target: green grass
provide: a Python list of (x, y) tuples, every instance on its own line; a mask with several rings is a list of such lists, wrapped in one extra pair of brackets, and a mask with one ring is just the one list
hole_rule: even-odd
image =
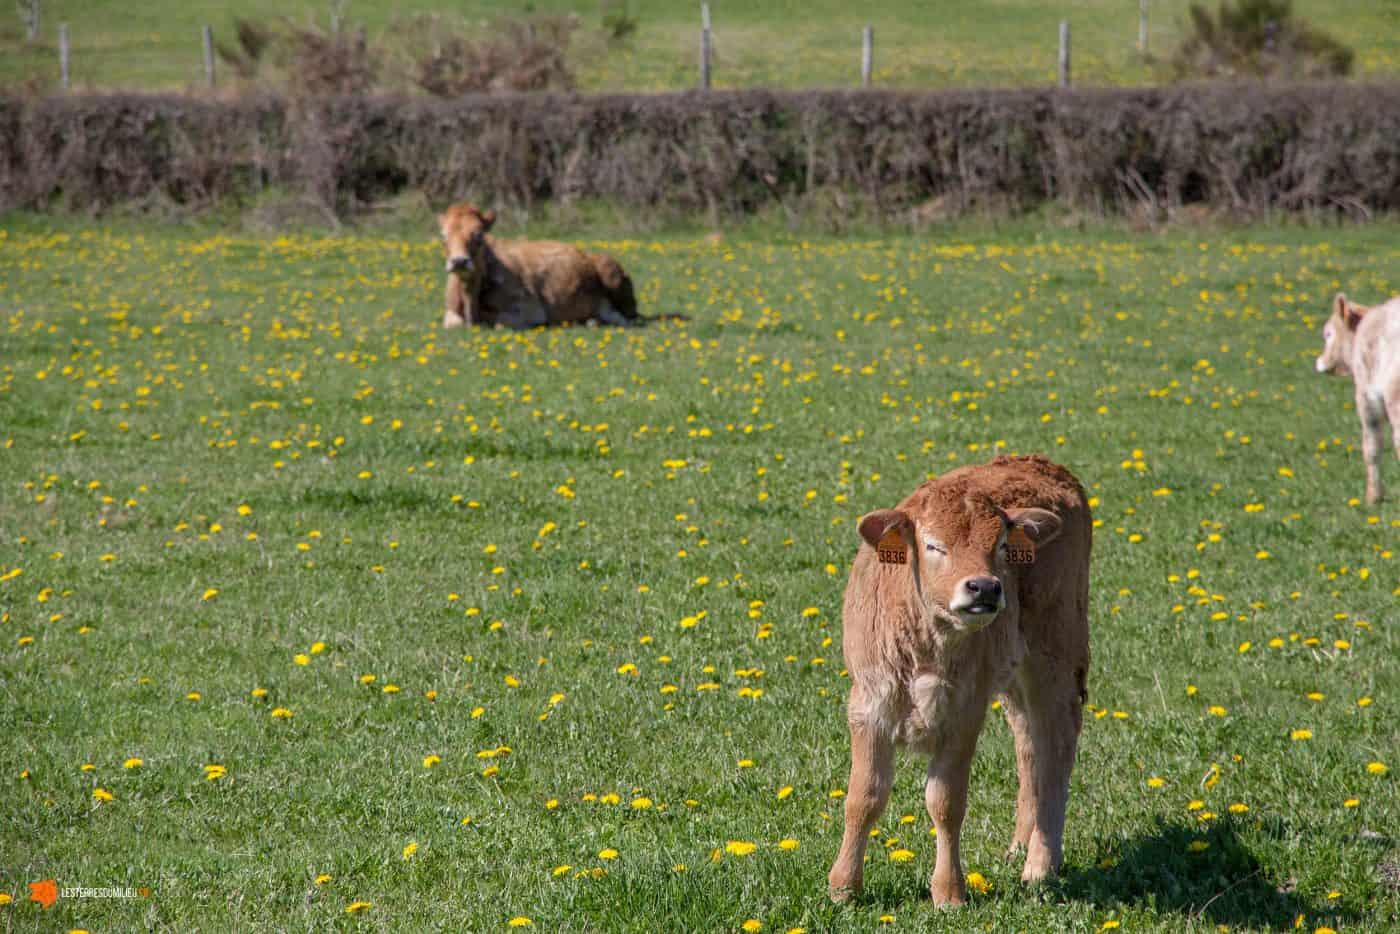
[[(901, 0), (861, 6), (832, 0), (756, 4), (712, 2), (716, 49), (715, 81), (719, 87), (850, 87), (859, 81), (860, 29), (869, 23), (876, 33), (876, 83), (887, 86), (918, 87), (1047, 85), (1056, 81), (1057, 23), (1067, 15), (1073, 27), (1074, 80), (1087, 84), (1143, 84), (1157, 79), (1157, 70), (1137, 51), (1138, 5), (1134, 0), (1082, 0), (1070, 6), (1037, 0), (932, 3)], [(70, 23), (75, 87), (195, 88), (204, 82), (199, 28), (208, 23), (224, 38), (232, 37), (234, 16), (226, 4), (203, 0), (181, 3), (160, 0), (136, 5), (105, 0), (44, 2), (43, 40), (27, 45), (13, 4), (0, 13), (0, 84), (35, 78), (58, 82), (57, 25)], [(585, 90), (667, 90), (693, 87), (697, 81), (699, 5), (691, 0), (628, 0), (640, 28), (628, 45), (610, 48), (600, 39), (601, 4), (574, 0), (535, 0), (537, 11), (578, 13), (583, 25), (575, 50), (580, 83)], [(1295, 10), (1357, 50), (1356, 71), (1361, 76), (1388, 77), (1400, 72), (1400, 0), (1297, 0)], [(391, 5), (350, 3), (347, 16), (378, 39), (396, 22), (418, 13), (449, 10), (438, 0), (411, 0)], [(1189, 0), (1152, 0), (1148, 49), (1165, 58), (1182, 35)], [(293, 20), (328, 22), (329, 4), (245, 0), (236, 15), (260, 21), (288, 14)], [(496, 0), (479, 0), (449, 8), (473, 23), (483, 23), (500, 12), (517, 12), (520, 5)]]
[[(913, 239), (612, 241), (649, 311), (687, 313), (693, 321), (632, 331), (440, 332), (440, 261), (434, 243), (386, 236), (241, 238), (208, 230), (0, 218), (0, 892), (0, 926), (22, 930), (499, 929), (521, 916), (541, 930), (767, 930), (924, 930), (1095, 930), (1112, 918), (1129, 930), (1332, 928), (1379, 930), (1397, 914), (1397, 506), (1367, 507), (1349, 386), (1311, 372), (1327, 300), (1340, 285), (1362, 302), (1400, 290), (1396, 226), (1141, 235), (1014, 226)], [(957, 913), (937, 913), (925, 895), (933, 854), (917, 758), (904, 756), (859, 903), (836, 908), (824, 896), (847, 770), (839, 606), (861, 512), (894, 504), (926, 476), (998, 451), (1045, 451), (1075, 470), (1095, 500), (1090, 704), (1073, 786), (1063, 878), (1029, 891), (1001, 855), (1010, 836), (1016, 787), (1007, 726), (991, 718), (975, 763), (963, 861), (992, 884)], [(64, 899), (46, 912), (27, 900), (29, 883), (50, 877), (63, 886), (149, 886), (136, 902)], [(758, 845), (747, 857), (724, 852), (729, 840)]]

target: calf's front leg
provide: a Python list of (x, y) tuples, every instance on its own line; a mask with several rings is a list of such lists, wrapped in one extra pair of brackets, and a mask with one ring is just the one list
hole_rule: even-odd
[[(845, 901), (861, 892), (863, 881), (863, 862), (870, 831), (886, 805), (893, 780), (894, 745), (891, 738), (882, 734), (875, 726), (853, 719), (850, 725), (852, 748), (852, 764), (845, 805), (845, 826), (840, 850), (829, 874), (829, 894), (834, 901)], [(858, 702), (853, 688), (851, 704), (854, 708)]]
[(956, 906), (964, 904), (967, 898), (966, 887), (960, 859), (960, 834), (966, 811), (969, 774), (977, 735), (974, 731), (970, 737), (962, 737), (938, 750), (930, 761), (925, 791), (925, 805), (937, 831), (935, 867), (930, 882), (930, 893), (935, 906)]

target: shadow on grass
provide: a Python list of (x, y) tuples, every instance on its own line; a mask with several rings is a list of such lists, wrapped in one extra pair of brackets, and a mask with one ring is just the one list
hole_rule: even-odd
[[(1093, 868), (1069, 870), (1054, 886), (1060, 896), (1106, 906), (1121, 904), (1231, 927), (1290, 929), (1300, 914), (1311, 923), (1323, 916), (1338, 921), (1356, 920), (1335, 906), (1309, 904), (1294, 891), (1291, 880), (1272, 878), (1239, 836), (1237, 821), (1228, 819), (1203, 825), (1158, 820), (1154, 830), (1127, 841), (1121, 848), (1100, 854)], [(1285, 832), (1281, 821), (1264, 822), (1254, 832), (1280, 838)]]

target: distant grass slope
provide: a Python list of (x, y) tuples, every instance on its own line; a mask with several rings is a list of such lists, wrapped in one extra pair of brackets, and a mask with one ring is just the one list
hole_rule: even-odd
[[(830, 0), (752, 4), (718, 0), (711, 4), (715, 23), (716, 81), (722, 87), (809, 87), (854, 84), (859, 78), (859, 33), (867, 22), (876, 29), (876, 79), (881, 84), (912, 87), (1046, 84), (1055, 79), (1057, 21), (1067, 15), (1073, 25), (1074, 77), (1083, 84), (1137, 84), (1152, 81), (1153, 72), (1136, 51), (1137, 3), (1133, 0), (1083, 0), (1070, 4), (1028, 0), (992, 0), (962, 3), (897, 0), (858, 5)], [(13, 3), (0, 7), (0, 83), (15, 83), (38, 77), (57, 82), (57, 23), (68, 21), (72, 37), (74, 82), (77, 86), (180, 89), (202, 81), (199, 28), (207, 22), (221, 35), (231, 35), (234, 14), (228, 5), (207, 0), (134, 4), (105, 0), (45, 2), (43, 39), (36, 47), (25, 44)], [(536, 0), (538, 11), (577, 12), (591, 35), (577, 48), (579, 74), (584, 90), (670, 90), (692, 86), (696, 81), (699, 5), (691, 0), (630, 0), (641, 27), (626, 48), (610, 49), (597, 37), (601, 13), (597, 1)], [(1359, 75), (1382, 76), (1400, 73), (1400, 2), (1393, 0), (1297, 0), (1295, 10), (1356, 49)], [(520, 5), (494, 0), (449, 5), (439, 0), (409, 0), (382, 6), (360, 1), (349, 4), (348, 19), (364, 23), (372, 35), (382, 35), (394, 20), (421, 12), (453, 10), (484, 23), (499, 12), (516, 12)], [(1188, 0), (1152, 0), (1150, 46), (1159, 55), (1175, 45), (1184, 21)], [(247, 0), (237, 6), (237, 15), (264, 20), (295, 10), (292, 19), (326, 21), (328, 4)]]

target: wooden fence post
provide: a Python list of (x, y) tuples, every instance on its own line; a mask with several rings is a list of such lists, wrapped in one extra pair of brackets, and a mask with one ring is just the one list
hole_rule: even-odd
[(863, 28), (862, 41), (862, 64), (861, 69), (863, 87), (870, 87), (872, 82), (873, 62), (873, 26), (867, 25)]
[(1059, 83), (1060, 87), (1069, 87), (1071, 82), (1070, 26), (1068, 21), (1061, 21), (1059, 25), (1059, 57), (1058, 61)]
[(1139, 52), (1145, 56), (1149, 52), (1148, 39), (1148, 8), (1149, 0), (1139, 0), (1139, 15), (1138, 46)]
[(202, 38), (204, 65), (206, 80), (210, 88), (215, 87), (215, 69), (214, 52), (211, 27), (207, 24), (202, 27)]
[(701, 89), (709, 90), (711, 86), (711, 66), (712, 44), (710, 10), (708, 3), (702, 3), (701, 7), (702, 25), (700, 48)]
[(59, 47), (61, 78), (61, 87), (65, 90), (70, 89), (70, 48), (68, 27), (67, 23), (60, 23), (59, 28)]

